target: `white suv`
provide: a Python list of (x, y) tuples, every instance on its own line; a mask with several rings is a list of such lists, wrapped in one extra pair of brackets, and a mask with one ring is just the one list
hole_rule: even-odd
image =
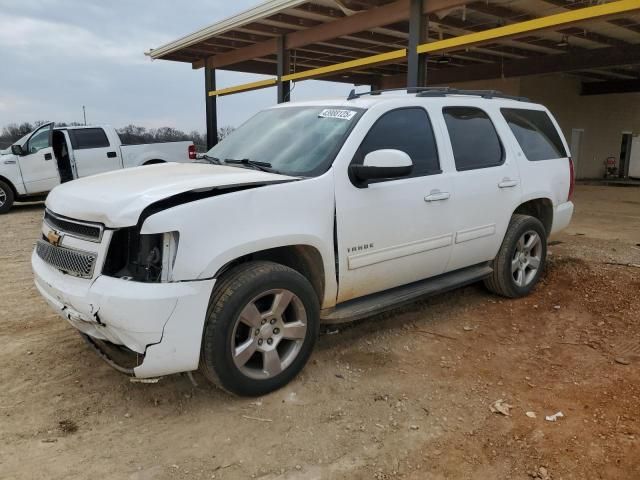
[(285, 385), (303, 368), (315, 343), (320, 323), (339, 323), (365, 317), (423, 296), (481, 280), (495, 293), (509, 297), (526, 296), (536, 284), (544, 268), (548, 235), (567, 227), (572, 215), (573, 169), (566, 142), (557, 124), (545, 106), (491, 92), (431, 88), (412, 91), (374, 92), (336, 100), (282, 104), (258, 113), (205, 155), (201, 163), (156, 165), (84, 178), (56, 187), (49, 196), (41, 235), (32, 257), (36, 285), (43, 296), (111, 366), (134, 377), (149, 378), (199, 369), (209, 380), (238, 395), (260, 395)]

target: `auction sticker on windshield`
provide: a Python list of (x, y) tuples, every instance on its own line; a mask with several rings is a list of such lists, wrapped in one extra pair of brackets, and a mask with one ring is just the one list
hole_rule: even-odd
[(351, 120), (357, 113), (356, 111), (341, 109), (325, 109), (320, 112), (318, 116), (321, 118), (334, 118), (338, 119)]

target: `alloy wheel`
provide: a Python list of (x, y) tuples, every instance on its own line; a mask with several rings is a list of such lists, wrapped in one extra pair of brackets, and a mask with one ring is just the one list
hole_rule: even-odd
[(301, 300), (293, 292), (283, 289), (274, 289), (263, 293), (253, 298), (242, 310), (235, 322), (231, 338), (231, 352), (234, 364), (244, 375), (256, 379), (269, 379), (284, 371), (295, 359), (299, 354), (307, 334), (307, 313)]
[(530, 230), (522, 234), (517, 241), (511, 265), (512, 277), (516, 285), (520, 287), (524, 287), (530, 284), (534, 280), (541, 265), (542, 253), (542, 243), (540, 237), (537, 232)]

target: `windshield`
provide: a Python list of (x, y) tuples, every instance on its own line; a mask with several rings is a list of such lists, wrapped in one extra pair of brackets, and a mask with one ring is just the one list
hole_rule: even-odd
[(337, 107), (333, 108), (319, 107), (288, 107), (266, 110), (257, 114), (229, 135), (221, 142), (207, 152), (208, 156), (217, 158), (224, 162), (228, 160), (246, 160), (268, 164), (276, 172), (296, 176), (318, 176), (326, 171), (351, 130), (360, 117), (363, 109)]

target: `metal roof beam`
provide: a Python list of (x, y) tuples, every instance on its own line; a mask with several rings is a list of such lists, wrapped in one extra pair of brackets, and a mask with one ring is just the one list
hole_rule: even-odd
[(619, 0), (608, 3), (569, 11), (561, 13), (512, 24), (501, 27), (481, 31), (437, 42), (423, 44), (418, 47), (418, 53), (428, 53), (433, 51), (444, 52), (458, 48), (484, 44), (497, 40), (504, 40), (516, 37), (525, 33), (545, 30), (568, 26), (584, 21), (607, 18), (612, 16), (640, 10), (640, 0)]
[(320, 77), (329, 74), (350, 70), (354, 70), (359, 68), (393, 62), (406, 57), (407, 53), (406, 49), (402, 49), (386, 53), (363, 58), (346, 62), (290, 74), (283, 77), (283, 80), (299, 80)]
[(546, 56), (507, 62), (500, 64), (485, 64), (454, 69), (441, 70), (431, 74), (430, 81), (435, 84), (445, 84), (468, 81), (488, 80), (500, 78), (509, 78), (542, 74), (549, 74), (585, 70), (597, 68), (605, 68), (627, 64), (640, 63), (640, 45), (628, 46), (624, 50), (616, 47), (609, 47), (564, 54)]
[[(289, 33), (286, 38), (286, 49), (294, 49), (312, 43), (327, 41), (336, 38), (353, 34), (400, 21), (409, 19), (409, 0), (398, 0), (398, 1), (333, 21), (320, 24), (314, 27)], [(235, 51), (210, 57), (207, 61), (208, 67), (219, 68), (243, 61), (275, 53), (277, 49), (277, 41), (274, 39), (239, 49)], [(431, 0), (425, 3), (424, 13), (429, 13), (465, 4), (469, 0)], [(200, 68), (204, 66), (204, 61), (193, 63), (193, 68)]]
[[(434, 72), (430, 80), (434, 84), (460, 81), (490, 79), (511, 76), (520, 76), (561, 71), (579, 70), (637, 63), (640, 63), (640, 44), (621, 49), (616, 47), (583, 51), (578, 53), (542, 56), (509, 62), (448, 69)], [(532, 32), (567, 26), (581, 21), (606, 18), (624, 13), (640, 10), (640, 0), (618, 0), (609, 3), (553, 15), (439, 41), (418, 45), (417, 49), (418, 53), (436, 53), (460, 50), (471, 46), (485, 44), (500, 39), (506, 39)], [(280, 76), (281, 81), (301, 80), (321, 77), (370, 66), (403, 61), (407, 56), (407, 49), (402, 49), (382, 54)], [(233, 92), (255, 88), (256, 81), (244, 86), (232, 87)]]
[(257, 18), (265, 18), (284, 9), (293, 8), (304, 3), (309, 0), (271, 0), (217, 23), (192, 33), (175, 41), (169, 43), (155, 49), (151, 49), (147, 54), (154, 59), (162, 58), (167, 55), (215, 36), (221, 33), (229, 31), (251, 22)]
[[(490, 16), (499, 20), (508, 22), (532, 20), (534, 16), (526, 12), (521, 12), (501, 5), (489, 4), (482, 2), (477, 2), (466, 5), (468, 9)], [(625, 46), (630, 43), (607, 35), (603, 35), (584, 27), (569, 27), (556, 31), (560, 34), (571, 36), (601, 44), (611, 46)], [(543, 0), (549, 3), (567, 10), (576, 10), (590, 5), (587, 4), (569, 3), (565, 0)], [(550, 46), (557, 50), (562, 48)]]
[(621, 18), (617, 19), (613, 19), (608, 22), (612, 24), (618, 26), (636, 33), (640, 33), (640, 23), (631, 19), (627, 18)]
[[(617, 42), (625, 42), (617, 45), (622, 47), (624, 43), (629, 44), (628, 43), (611, 36), (598, 35), (597, 33), (589, 31), (585, 31), (586, 35), (583, 34), (585, 39), (592, 40), (599, 43), (603, 43), (608, 45), (615, 46)], [(544, 0), (546, 2), (565, 9), (570, 10), (582, 8), (586, 5), (591, 4), (584, 1), (580, 1), (568, 2), (564, 0)], [(617, 26), (623, 26), (620, 21), (624, 22), (630, 19), (618, 19), (614, 20), (609, 20), (608, 23)], [(636, 33), (640, 30), (635, 29)], [(635, 31), (632, 27), (631, 31)]]
[(222, 96), (237, 93), (251, 91), (259, 89), (271, 87), (276, 86), (277, 82), (277, 77), (268, 79), (257, 81), (235, 86), (209, 91), (208, 94), (210, 96)]

